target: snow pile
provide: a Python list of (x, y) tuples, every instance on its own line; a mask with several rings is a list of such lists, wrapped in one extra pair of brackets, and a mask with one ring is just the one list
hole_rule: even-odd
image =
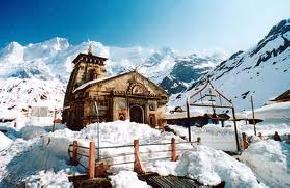
[(290, 187), (290, 148), (289, 144), (281, 142), (272, 141), (271, 139), (266, 141), (262, 141), (251, 144), (248, 149), (243, 152), (241, 156), (242, 161), (246, 164), (256, 173), (258, 178), (259, 178), (265, 183), (269, 186), (274, 187)]
[(0, 131), (0, 151), (1, 151), (7, 148), (11, 145), (12, 141), (13, 140), (11, 140), (7, 137)]
[(64, 171), (60, 171), (57, 173), (56, 174), (53, 170), (45, 171), (44, 170), (39, 172), (35, 175), (33, 175), (29, 177), (25, 180), (25, 187), (28, 188), (48, 187), (52, 187), (71, 188), (73, 187), (73, 184), (68, 180), (67, 175)]
[(187, 172), (188, 176), (192, 178), (196, 179), (202, 183), (211, 185), (220, 183), (221, 181), (225, 181), (227, 187), (256, 187), (260, 185), (257, 182), (256, 178), (250, 168), (234, 159), (234, 158), (221, 151), (217, 150), (204, 146), (198, 146), (194, 151), (190, 151), (183, 154), (178, 165), (177, 166), (176, 170), (180, 172)]
[(202, 183), (206, 185), (216, 185), (224, 181), (225, 183), (225, 187), (257, 187), (262, 186), (258, 183), (254, 174), (249, 167), (239, 162), (232, 157), (225, 153), (219, 150), (216, 150), (206, 146), (199, 145), (190, 151), (184, 152), (176, 163), (170, 162), (164, 163), (160, 163), (151, 168), (152, 171), (159, 173), (162, 175), (167, 175), (171, 174), (177, 176), (186, 176), (197, 180)]
[[(99, 123), (100, 139), (100, 147), (120, 146), (129, 145), (129, 147), (100, 149), (100, 156), (107, 158), (103, 162), (111, 164), (116, 164), (124, 162), (134, 162), (134, 154), (133, 140), (138, 139), (140, 144), (165, 143), (170, 143), (172, 138), (176, 138), (176, 142), (185, 142), (173, 134), (169, 132), (162, 132), (159, 130), (151, 128), (149, 125), (123, 121), (114, 121), (116, 122)], [(80, 131), (72, 131), (68, 129), (58, 130), (57, 131), (48, 133), (44, 138), (45, 142), (49, 142), (48, 147), (60, 155), (67, 155), (68, 144), (72, 144), (73, 140), (77, 140), (79, 145), (88, 147), (91, 140), (97, 144), (97, 135), (98, 125), (96, 123), (87, 126)], [(155, 151), (169, 150), (161, 153), (160, 152), (158, 157), (166, 157), (170, 156), (170, 144), (166, 145), (144, 146), (140, 147), (140, 152), (148, 152), (142, 155), (142, 159), (152, 158)], [(190, 149), (193, 147), (189, 144), (178, 144), (177, 149)], [(127, 169), (133, 169), (133, 164), (121, 166)], [(82, 158), (80, 163), (87, 164), (87, 158)], [(88, 150), (82, 150), (82, 152), (87, 154)], [(113, 155), (118, 155), (118, 157), (109, 157)], [(127, 153), (131, 153), (131, 155), (124, 155)]]
[[(65, 169), (68, 173), (72, 173), (78, 170), (73, 170), (74, 167), (67, 165), (68, 157), (61, 156), (56, 153), (49, 147), (47, 147), (47, 143), (45, 143), (40, 140), (32, 140), (27, 146), (25, 142), (24, 143), (18, 142), (19, 145), (12, 145), (12, 151), (7, 151), (6, 153), (2, 153), (2, 156), (5, 161), (1, 165), (1, 170), (0, 174), (3, 174), (3, 184), (8, 184), (12, 182), (20, 182), (28, 177), (37, 173), (43, 170), (52, 169), (57, 172)], [(13, 150), (19, 150), (15, 152)]]
[[(166, 141), (166, 135), (161, 133), (160, 130), (154, 129), (148, 125), (144, 124), (139, 124), (134, 122), (122, 121), (114, 121), (116, 122), (101, 123), (99, 124), (100, 132), (101, 146), (107, 146), (120, 145), (133, 144), (134, 139), (139, 139), (140, 143), (150, 143)], [(80, 131), (79, 138), (84, 138), (92, 140), (97, 140), (97, 123), (88, 126)], [(173, 136), (169, 135), (167, 136), (171, 136), (169, 139)]]
[(135, 187), (142, 188), (149, 188), (150, 186), (145, 182), (138, 179), (137, 173), (130, 171), (120, 171), (119, 173), (113, 176), (110, 176), (111, 182), (113, 186), (113, 187), (118, 188), (137, 188)]
[[(74, 167), (67, 165), (68, 155), (64, 156), (59, 154), (51, 147), (49, 147), (49, 142), (45, 142), (45, 140), (38, 138), (26, 141), (20, 139), (16, 139), (11, 146), (7, 149), (0, 152), (1, 159), (0, 164), (0, 187), (2, 186), (7, 187), (11, 186), (15, 186), (30, 176), (38, 173), (43, 170), (51, 169), (57, 172), (64, 170), (68, 174), (72, 174), (78, 172), (83, 172), (84, 170), (78, 167)], [(60, 145), (63, 143), (59, 143)]]

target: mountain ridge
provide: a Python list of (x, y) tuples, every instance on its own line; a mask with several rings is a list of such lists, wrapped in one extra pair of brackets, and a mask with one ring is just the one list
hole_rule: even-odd
[[(232, 99), (233, 102), (238, 111), (250, 109), (250, 96), (252, 95), (254, 99), (254, 103), (255, 107), (260, 107), (268, 102), (272, 98), (281, 94), (285, 91), (290, 88), (290, 27), (290, 18), (279, 22), (278, 24), (274, 25), (267, 35), (254, 46), (245, 51), (239, 51), (233, 54), (231, 57), (217, 65), (215, 68), (199, 78), (199, 80), (191, 85), (186, 92), (180, 93), (177, 100), (170, 105), (184, 105), (186, 101), (181, 101), (188, 95), (202, 84), (207, 78), (225, 95)], [(174, 102), (174, 98), (170, 99)]]
[[(98, 42), (92, 41), (85, 42), (75, 45), (70, 44), (68, 40), (64, 38), (56, 37), (42, 42), (32, 43), (26, 45), (22, 45), (14, 41), (0, 49), (0, 83), (3, 87), (0, 91), (0, 103), (3, 109), (21, 109), (31, 105), (47, 105), (53, 108), (57, 105), (61, 109), (65, 89), (69, 76), (73, 66), (72, 61), (79, 53), (87, 53), (88, 45), (92, 45), (94, 55), (110, 58), (106, 63), (106, 67), (109, 75), (114, 75), (135, 68), (141, 73), (148, 77), (156, 84), (161, 84), (166, 77), (172, 75), (179, 77), (175, 84), (182, 86), (179, 90), (175, 91), (171, 83), (161, 85), (170, 93), (184, 91), (191, 82), (190, 75), (188, 79), (182, 80), (184, 76), (181, 72), (172, 73), (181, 59), (187, 59), (188, 67), (195, 71), (196, 62), (193, 61), (198, 55), (186, 56), (181, 56), (175, 51), (170, 48), (166, 47), (159, 49), (136, 47), (125, 48), (106, 46)], [(199, 57), (206, 65), (208, 57)], [(213, 64), (219, 62), (212, 57)], [(26, 81), (22, 83), (21, 79)], [(21, 95), (27, 95), (25, 98)]]

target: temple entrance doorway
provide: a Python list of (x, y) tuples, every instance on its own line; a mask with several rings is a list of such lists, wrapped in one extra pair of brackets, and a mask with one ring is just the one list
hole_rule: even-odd
[(130, 120), (130, 122), (143, 123), (144, 123), (144, 110), (143, 106), (136, 104), (130, 104), (129, 114)]

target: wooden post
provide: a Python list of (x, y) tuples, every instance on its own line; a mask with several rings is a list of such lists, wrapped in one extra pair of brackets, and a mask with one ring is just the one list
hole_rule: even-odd
[(243, 148), (244, 150), (248, 148), (249, 144), (247, 140), (247, 136), (245, 132), (242, 132), (243, 146)]
[(253, 98), (251, 95), (251, 102), (252, 114), (254, 129), (254, 134), (256, 137), (256, 126), (254, 125), (256, 125), (254, 113), (254, 107), (253, 102)]
[(94, 142), (90, 142), (89, 154), (88, 169), (88, 175), (89, 179), (93, 179), (95, 175), (95, 157), (96, 153), (95, 148), (95, 144)]
[(56, 117), (57, 113), (56, 106), (55, 109), (54, 116), (53, 129), (53, 133), (55, 130), (56, 123), (55, 120), (56, 122)]
[(73, 141), (73, 146), (72, 144), (73, 148), (72, 151), (71, 164), (73, 165), (77, 165), (78, 164), (77, 157), (77, 144), (78, 146), (77, 141)]
[(258, 132), (258, 136), (261, 140), (262, 139), (262, 135), (261, 132)]
[(191, 129), (190, 114), (190, 107), (188, 99), (187, 101), (187, 116), (189, 125), (188, 126), (188, 133), (189, 137), (188, 135), (189, 139), (189, 142), (191, 142)]
[(139, 150), (139, 140), (134, 140), (134, 152), (135, 156), (134, 167), (134, 171), (138, 173), (138, 174), (142, 174), (145, 173), (144, 168), (141, 162), (141, 156)]
[(234, 125), (235, 138), (236, 144), (237, 153), (238, 152), (240, 151), (240, 147), (239, 143), (238, 134), (236, 126), (236, 121), (235, 116), (234, 107), (231, 108), (232, 112), (232, 116)]
[(176, 153), (176, 143), (175, 138), (172, 138), (171, 141), (171, 162), (176, 162), (177, 158)]
[(199, 137), (197, 137), (197, 143), (198, 145), (201, 144), (201, 138)]

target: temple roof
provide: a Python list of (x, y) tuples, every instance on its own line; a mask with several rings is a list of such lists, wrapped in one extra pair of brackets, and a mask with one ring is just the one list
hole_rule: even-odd
[(104, 65), (104, 63), (103, 62), (109, 59), (107, 58), (105, 58), (96, 56), (89, 54), (90, 55), (86, 54), (80, 54), (72, 61), (75, 65), (76, 64), (83, 61), (97, 64)]
[(123, 76), (129, 74), (136, 74), (142, 77), (148, 81), (151, 84), (155, 87), (157, 87), (163, 94), (168, 95), (168, 93), (162, 88), (158, 86), (147, 78), (148, 77), (143, 76), (143, 75), (136, 71), (129, 71), (117, 75), (113, 75), (111, 76), (98, 78), (92, 81), (85, 83), (77, 88), (75, 89), (74, 89), (73, 93), (74, 93), (81, 90), (91, 87), (97, 84), (107, 82), (112, 80)]

